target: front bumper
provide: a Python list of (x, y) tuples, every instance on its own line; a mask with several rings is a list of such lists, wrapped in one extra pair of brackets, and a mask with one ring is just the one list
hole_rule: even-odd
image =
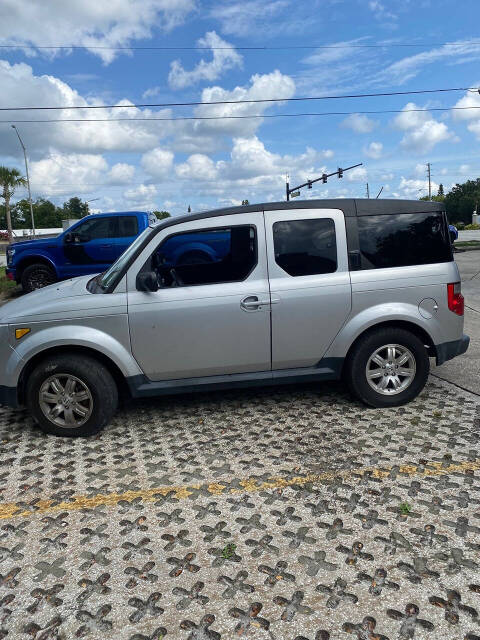
[(461, 339), (436, 345), (436, 362), (437, 366), (443, 364), (444, 362), (462, 354), (466, 352), (470, 342), (470, 338), (464, 334)]
[(18, 405), (17, 389), (14, 387), (9, 387), (0, 385), (0, 405), (3, 405), (13, 407), (17, 407)]

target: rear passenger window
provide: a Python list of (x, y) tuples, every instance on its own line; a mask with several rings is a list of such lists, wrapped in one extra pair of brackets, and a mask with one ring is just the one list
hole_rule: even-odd
[(366, 216), (358, 216), (359, 243), (364, 269), (408, 266), (448, 262), (452, 260), (452, 255), (446, 218), (443, 212), (436, 213), (424, 213)]
[(117, 220), (118, 224), (117, 237), (130, 237), (138, 235), (138, 222), (136, 216), (119, 216)]
[(273, 226), (273, 234), (275, 258), (276, 263), (288, 274), (292, 276), (301, 276), (331, 273), (337, 270), (337, 256), (335, 226), (333, 219), (329, 218), (316, 219), (295, 220), (276, 222)]
[(227, 228), (219, 228), (174, 234), (164, 241), (152, 257), (152, 268), (156, 270), (162, 288), (171, 287), (200, 285), (244, 281), (257, 264), (257, 240), (254, 226), (242, 225)]

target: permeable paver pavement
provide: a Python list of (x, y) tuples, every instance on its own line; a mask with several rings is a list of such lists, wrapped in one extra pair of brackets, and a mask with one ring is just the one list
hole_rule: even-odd
[(74, 638), (227, 640), (236, 637), (284, 640), (406, 638), (459, 640), (480, 638), (480, 398), (432, 378), (420, 397), (407, 406), (388, 410), (370, 410), (352, 401), (338, 385), (235, 392), (134, 403), (120, 411), (107, 431), (92, 439), (65, 439), (44, 436), (23, 412), (0, 408), (0, 639), (69, 640)]

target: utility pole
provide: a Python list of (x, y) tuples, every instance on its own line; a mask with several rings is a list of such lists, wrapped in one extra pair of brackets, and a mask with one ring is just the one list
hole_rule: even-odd
[(11, 124), (12, 128), (16, 131), (17, 135), (23, 150), (25, 163), (27, 183), (28, 189), (30, 210), (31, 216), (32, 228), (33, 236), (34, 238), (36, 234), (34, 218), (32, 202), (30, 185), (28, 167), (26, 152), (26, 150), (22, 140), (17, 129), (15, 125)]
[(368, 200), (370, 197), (369, 187), (369, 183), (367, 181), (366, 186), (366, 196)]
[(431, 193), (431, 164), (427, 162), (428, 183), (429, 183), (428, 189), (429, 195), (429, 200), (431, 201), (432, 198)]

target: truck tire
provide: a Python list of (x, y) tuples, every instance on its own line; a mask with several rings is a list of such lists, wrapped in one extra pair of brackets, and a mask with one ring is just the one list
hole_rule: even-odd
[(73, 352), (48, 357), (39, 364), (29, 376), (26, 386), (26, 403), (29, 411), (42, 430), (48, 434), (66, 437), (89, 436), (99, 432), (108, 424), (116, 410), (118, 402), (118, 391), (116, 383), (107, 368), (95, 358)]
[(418, 337), (409, 331), (402, 328), (391, 327), (371, 330), (359, 339), (350, 353), (346, 364), (345, 375), (346, 381), (353, 395), (369, 406), (380, 408), (399, 406), (412, 400), (421, 392), (425, 385), (429, 374), (430, 364), (426, 347)]
[(48, 266), (42, 263), (36, 263), (26, 267), (23, 272), (21, 278), (21, 282), (24, 292), (27, 293), (31, 292), (49, 285), (55, 283), (57, 279), (54, 271)]

